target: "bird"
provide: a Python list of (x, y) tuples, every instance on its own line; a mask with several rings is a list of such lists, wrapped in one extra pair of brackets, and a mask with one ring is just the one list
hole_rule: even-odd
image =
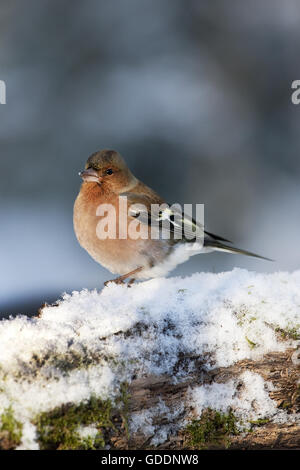
[[(232, 246), (229, 240), (205, 230), (203, 226), (190, 217), (182, 216), (182, 225), (178, 224), (180, 213), (171, 209), (161, 196), (133, 175), (119, 152), (109, 149), (103, 149), (90, 155), (83, 170), (79, 174), (83, 181), (74, 205), (73, 218), (74, 230), (79, 243), (89, 254), (96, 261), (118, 277), (103, 283), (107, 285), (110, 281), (121, 285), (128, 279), (128, 287), (136, 280), (143, 280), (165, 276), (178, 265), (186, 261), (193, 255), (215, 251), (222, 251), (235, 254), (241, 254), (271, 261), (270, 259), (248, 251)], [(150, 234), (151, 210), (152, 205), (164, 207), (154, 214), (158, 236), (154, 237), (131, 237), (128, 233), (123, 236), (118, 236), (120, 232), (120, 217), (126, 217), (126, 224), (134, 223), (137, 219), (145, 234)], [(115, 212), (115, 237), (99, 237), (98, 228), (99, 220), (103, 220), (104, 212), (99, 217), (99, 207), (112, 207)], [(201, 243), (187, 235), (198, 230), (202, 237)], [(164, 236), (163, 219), (169, 223), (170, 238)], [(127, 202), (126, 206), (119, 204), (125, 197)], [(183, 225), (188, 231), (183, 231)]]

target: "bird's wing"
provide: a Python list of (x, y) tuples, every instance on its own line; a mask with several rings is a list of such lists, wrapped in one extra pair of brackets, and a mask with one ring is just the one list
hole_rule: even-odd
[(258, 258), (269, 261), (275, 261), (271, 259), (246, 250), (231, 246), (227, 246), (227, 245), (219, 241), (214, 241), (211, 239), (209, 240), (205, 240), (204, 245), (211, 248), (216, 251), (221, 251), (234, 254), (240, 254), (253, 257)]
[(138, 218), (141, 223), (158, 227), (161, 231), (168, 230), (170, 231), (170, 235), (176, 240), (184, 239), (188, 241), (195, 241), (196, 236), (203, 239), (205, 234), (204, 227), (200, 224), (195, 222), (192, 217), (182, 213), (179, 206), (174, 205), (171, 207), (160, 200), (154, 200), (146, 194), (127, 192), (120, 194), (120, 196), (127, 197), (129, 217)]
[[(259, 258), (271, 261), (270, 259), (254, 253), (224, 244), (223, 242), (232, 243), (224, 238), (206, 231), (204, 231), (204, 227), (189, 216), (183, 215), (181, 210), (174, 205), (171, 207), (159, 200), (145, 194), (128, 192), (129, 193), (123, 193), (119, 196), (126, 196), (128, 203), (128, 213), (130, 217), (137, 218), (142, 223), (147, 225), (156, 224), (162, 231), (166, 230), (163, 225), (164, 220), (168, 222), (167, 230), (173, 234), (174, 240), (180, 241), (182, 239), (186, 241), (195, 241), (196, 231), (198, 237), (202, 235), (204, 246), (212, 248), (214, 250), (240, 254)], [(152, 210), (152, 218), (151, 215), (152, 204), (158, 204), (160, 207), (157, 212)]]

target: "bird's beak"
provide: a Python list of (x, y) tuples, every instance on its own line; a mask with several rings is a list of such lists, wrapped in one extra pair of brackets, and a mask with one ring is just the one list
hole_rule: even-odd
[(95, 169), (90, 168), (79, 172), (79, 176), (86, 182), (94, 182), (101, 183), (101, 179)]

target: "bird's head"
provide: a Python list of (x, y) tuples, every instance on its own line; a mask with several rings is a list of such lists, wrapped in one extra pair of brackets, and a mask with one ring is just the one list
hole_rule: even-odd
[(120, 193), (127, 190), (135, 184), (136, 180), (130, 171), (121, 155), (117, 151), (105, 149), (94, 153), (89, 157), (85, 166), (85, 170), (79, 173), (85, 183), (96, 183), (105, 189), (113, 192)]

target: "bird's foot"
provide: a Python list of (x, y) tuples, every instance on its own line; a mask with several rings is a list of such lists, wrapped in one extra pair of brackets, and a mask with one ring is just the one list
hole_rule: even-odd
[(104, 286), (106, 286), (110, 283), (112, 283), (119, 284), (119, 285), (123, 284), (127, 285), (128, 288), (130, 288), (135, 281), (134, 277), (133, 279), (132, 277), (126, 284), (124, 279), (116, 278), (117, 279), (109, 280), (104, 282)]
[(135, 281), (135, 278), (132, 278), (128, 281), (127, 286), (128, 287), (130, 288)]
[[(104, 282), (104, 286), (107, 286), (108, 284), (108, 283), (112, 282), (116, 284), (125, 284), (125, 282), (124, 281), (132, 275), (142, 270), (142, 267), (138, 267), (138, 268), (128, 273), (118, 277), (118, 278)], [(128, 283), (127, 286), (130, 287), (134, 283), (135, 279), (136, 278), (131, 278)]]
[(110, 283), (121, 284), (125, 284), (124, 280), (119, 278), (114, 279), (110, 280), (104, 282), (104, 286), (106, 286)]

